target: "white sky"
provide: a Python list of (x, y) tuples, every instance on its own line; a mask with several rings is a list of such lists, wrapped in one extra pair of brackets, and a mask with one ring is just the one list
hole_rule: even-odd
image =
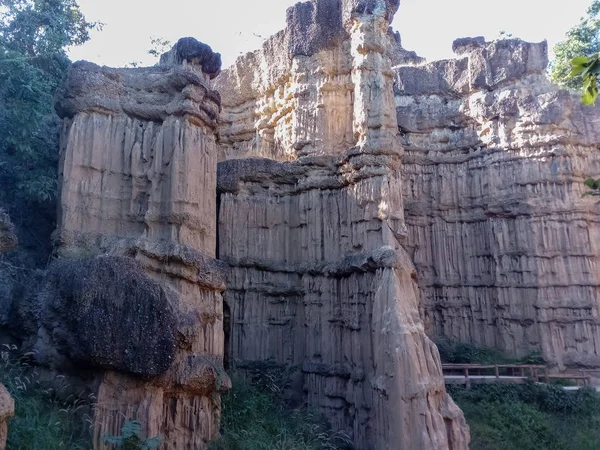
[[(70, 50), (72, 60), (85, 59), (104, 65), (121, 66), (137, 60), (147, 65), (154, 64), (155, 59), (147, 54), (152, 35), (174, 41), (183, 36), (192, 36), (208, 44), (223, 55), (224, 66), (230, 65), (238, 55), (258, 48), (263, 39), (285, 27), (285, 10), (298, 0), (78, 0), (81, 8), (88, 20), (105, 22), (104, 31), (92, 33), (92, 40), (81, 47)], [(495, 39), (502, 30), (529, 41), (549, 40), (550, 48), (564, 37), (565, 31), (579, 22), (592, 0), (571, 0), (567, 2), (550, 0), (401, 0), (401, 5), (392, 26), (401, 33), (404, 47), (432, 60), (451, 56), (451, 42), (458, 37), (482, 35), (489, 39)]]

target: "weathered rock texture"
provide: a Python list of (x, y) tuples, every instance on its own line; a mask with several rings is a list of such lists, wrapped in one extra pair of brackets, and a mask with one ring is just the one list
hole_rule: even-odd
[(163, 435), (166, 450), (201, 449), (219, 432), (220, 393), (230, 383), (222, 368), (223, 348), (222, 299), (224, 267), (214, 259), (216, 244), (216, 161), (215, 129), (220, 108), (220, 96), (209, 87), (209, 80), (220, 70), (220, 56), (196, 40), (183, 39), (158, 67), (139, 69), (111, 69), (84, 62), (72, 65), (56, 110), (65, 118), (61, 153), (59, 226), (57, 232), (60, 254), (74, 261), (58, 261), (46, 276), (46, 286), (36, 298), (41, 312), (36, 348), (47, 363), (89, 367), (101, 373), (94, 416), (94, 446), (101, 449), (103, 434), (118, 435), (125, 420), (139, 419), (149, 436)]
[[(5, 385), (0, 384), (0, 450), (4, 450), (6, 445), (7, 433), (7, 422), (14, 414), (14, 401), (4, 386)], [(8, 216), (4, 211), (0, 209), (0, 253), (7, 251), (15, 246), (17, 242), (13, 226)]]
[(600, 212), (593, 197), (583, 197), (585, 177), (600, 175), (600, 116), (598, 108), (583, 107), (577, 96), (559, 90), (546, 80), (547, 52), (546, 43), (530, 44), (513, 39), (487, 43), (481, 38), (457, 40), (454, 45), (457, 58), (414, 67), (395, 68), (397, 117), (406, 152), (402, 171), (409, 252), (416, 265), (428, 334), (495, 347), (520, 355), (539, 349), (547, 360), (560, 366), (573, 364), (600, 365), (600, 307), (599, 290)]
[[(219, 163), (218, 184), (220, 195), (219, 234), (219, 257), (231, 265), (225, 297), (231, 311), (230, 351), (233, 364), (242, 369), (270, 358), (292, 370), (292, 390), (297, 399), (325, 412), (335, 430), (347, 432), (357, 449), (467, 449), (469, 432), (461, 412), (445, 392), (438, 352), (423, 330), (414, 268), (402, 245), (407, 236), (403, 210), (400, 168), (402, 149), (398, 138), (390, 54), (397, 41), (387, 29), (398, 3), (382, 1), (361, 2), (322, 0), (300, 3), (288, 10), (288, 28), (266, 42), (261, 50), (242, 57), (216, 80), (223, 97), (224, 119), (219, 131), (221, 158), (230, 160)], [(240, 157), (267, 156), (272, 160)]]
[[(376, 40), (361, 42), (362, 37), (373, 24), (360, 23), (353, 18), (366, 14), (359, 11), (376, 11), (378, 18), (381, 11), (391, 17), (397, 7), (379, 0), (370, 2), (339, 0), (321, 0), (299, 3), (287, 10), (288, 27), (266, 41), (260, 50), (241, 57), (215, 80), (215, 86), (222, 95), (223, 103), (222, 123), (219, 128), (221, 160), (248, 157), (266, 157), (278, 160), (292, 160), (300, 156), (319, 154), (339, 154), (356, 144), (354, 108), (363, 108), (366, 99), (354, 101), (356, 78), (362, 73), (356, 63), (363, 55), (375, 55), (369, 65), (388, 64), (391, 57), (395, 62), (420, 61), (416, 54), (402, 50), (399, 35), (389, 31), (389, 24), (378, 23), (379, 29), (369, 31), (378, 35)], [(387, 76), (391, 69), (380, 67)], [(369, 108), (380, 108), (374, 104)]]
[(0, 450), (4, 450), (6, 446), (7, 434), (7, 423), (10, 418), (14, 415), (14, 402), (12, 398), (4, 386), (0, 383)]

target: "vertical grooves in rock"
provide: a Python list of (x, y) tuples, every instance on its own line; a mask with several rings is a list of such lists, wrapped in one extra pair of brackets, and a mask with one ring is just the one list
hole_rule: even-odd
[(397, 117), (404, 134), (406, 152), (403, 171), (406, 218), (409, 232), (408, 246), (418, 271), (428, 334), (498, 348), (519, 356), (538, 350), (546, 360), (561, 367), (568, 365), (600, 366), (600, 307), (597, 241), (600, 236), (600, 212), (592, 197), (583, 197), (585, 178), (600, 176), (600, 132), (599, 109), (583, 107), (578, 97), (559, 90), (544, 77), (547, 64), (547, 43), (532, 44), (513, 39), (487, 43), (481, 38), (456, 40), (457, 58), (415, 67), (403, 66), (395, 68)]
[[(165, 335), (177, 337), (174, 354), (158, 360), (168, 365), (132, 373), (123, 364), (87, 362), (98, 369), (99, 386), (93, 420), (94, 448), (104, 449), (103, 435), (120, 435), (120, 427), (128, 420), (139, 420), (148, 436), (164, 436), (166, 450), (203, 449), (219, 433), (220, 393), (231, 385), (223, 367), (223, 305), (221, 293), (224, 289), (225, 269), (216, 259), (217, 220), (216, 187), (216, 127), (220, 106), (218, 94), (210, 89), (208, 80), (220, 71), (220, 57), (207, 46), (192, 39), (183, 39), (164, 57), (161, 67), (137, 69), (111, 69), (84, 62), (75, 63), (71, 68), (56, 109), (65, 119), (61, 165), (61, 214), (58, 232), (60, 250), (66, 257), (80, 257), (84, 254), (101, 255), (105, 259), (122, 255), (136, 260), (147, 274), (138, 276), (137, 283), (149, 276), (157, 281), (169, 299), (162, 311), (156, 312), (158, 324), (163, 324)], [(124, 328), (138, 336), (146, 332), (161, 333), (150, 328), (129, 330), (125, 325), (145, 323), (134, 314), (146, 314), (151, 308), (134, 312), (122, 307)], [(97, 317), (102, 317), (101, 303), (95, 302), (92, 307)], [(115, 354), (112, 359), (118, 362), (132, 356)]]
[[(400, 59), (399, 37), (387, 32), (397, 5), (383, 0), (374, 0), (370, 8), (352, 0), (313, 0), (288, 9), (288, 28), (265, 42), (260, 50), (240, 58), (215, 81), (224, 101), (220, 127), (218, 183), (220, 194), (219, 257), (230, 265), (225, 301), (231, 306), (231, 363), (239, 370), (250, 369), (270, 359), (291, 371), (290, 398), (323, 411), (334, 429), (348, 434), (357, 449), (468, 448), (469, 432), (461, 412), (446, 393), (437, 349), (424, 333), (413, 266), (401, 243), (407, 239), (400, 172), (403, 150), (398, 139), (391, 61)], [(319, 15), (315, 11), (335, 12), (337, 6), (342, 15)]]

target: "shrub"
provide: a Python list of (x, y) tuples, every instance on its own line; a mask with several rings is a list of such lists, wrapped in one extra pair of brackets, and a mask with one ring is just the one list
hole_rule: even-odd
[(109, 445), (114, 445), (117, 449), (128, 450), (150, 450), (158, 448), (163, 442), (162, 437), (144, 438), (142, 434), (142, 427), (140, 422), (136, 421), (128, 421), (123, 426), (121, 430), (121, 436), (104, 436), (104, 444)]
[(89, 450), (91, 446), (84, 420), (86, 404), (81, 400), (77, 399), (67, 402), (59, 400), (56, 391), (46, 388), (40, 383), (38, 373), (28, 365), (26, 356), (16, 361), (9, 356), (17, 349), (7, 347), (5, 351), (1, 352), (0, 367), (0, 383), (4, 384), (15, 401), (15, 415), (9, 422), (7, 450), (30, 450), (34, 449), (47, 450)]
[(463, 411), (471, 429), (471, 450), (565, 450), (590, 450), (600, 448), (600, 396), (593, 389), (581, 389), (577, 391), (566, 391), (559, 386), (546, 385), (530, 382), (521, 385), (505, 384), (473, 385), (469, 390), (465, 386), (449, 385), (448, 391)]
[(208, 447), (212, 450), (331, 450), (348, 447), (350, 441), (344, 434), (331, 432), (327, 424), (320, 415), (304, 409), (289, 409), (283, 403), (279, 393), (273, 395), (272, 390), (262, 390), (251, 385), (239, 376), (233, 376), (233, 390), (222, 396), (222, 436)]
[(442, 363), (451, 364), (546, 364), (540, 353), (536, 351), (530, 353), (522, 358), (518, 358), (507, 355), (497, 349), (486, 347), (481, 347), (471, 343), (459, 342), (455, 342), (442, 338), (434, 339), (439, 351)]

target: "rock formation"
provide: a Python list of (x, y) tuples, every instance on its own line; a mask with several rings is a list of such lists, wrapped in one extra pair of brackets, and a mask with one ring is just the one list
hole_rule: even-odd
[[(425, 64), (412, 52), (407, 52), (389, 25), (399, 6), (399, 0), (310, 0), (287, 9), (287, 27), (220, 74), (220, 55), (192, 38), (184, 38), (151, 69), (111, 69), (80, 61), (72, 66), (56, 107), (64, 120), (61, 161), (59, 226), (56, 235), (60, 259), (49, 268), (40, 291), (18, 307), (20, 316), (35, 317), (29, 344), (42, 365), (65, 372), (85, 371), (97, 400), (94, 415), (94, 446), (101, 449), (103, 434), (117, 435), (125, 420), (140, 419), (149, 435), (163, 435), (167, 449), (202, 449), (218, 432), (221, 392), (230, 386), (222, 365), (226, 346), (230, 365), (242, 371), (270, 359), (290, 373), (289, 399), (324, 411), (334, 429), (348, 434), (357, 449), (467, 449), (470, 435), (462, 413), (445, 391), (438, 351), (426, 334), (501, 348), (522, 355), (536, 349), (556, 365), (600, 365), (598, 245), (600, 220), (595, 200), (584, 196), (583, 178), (600, 175), (600, 115), (546, 81), (547, 45), (510, 40), (487, 43), (483, 38), (461, 39), (453, 44), (457, 58)], [(6, 220), (0, 214), (0, 249), (8, 247)], [(224, 337), (224, 293), (228, 325)]]
[(219, 432), (220, 394), (230, 383), (223, 369), (223, 309), (221, 293), (225, 289), (223, 264), (216, 261), (216, 155), (215, 130), (220, 109), (220, 96), (209, 87), (209, 80), (220, 72), (220, 57), (206, 45), (190, 39), (180, 41), (158, 67), (138, 69), (111, 69), (80, 61), (71, 67), (56, 109), (64, 119), (61, 154), (59, 223), (57, 233), (60, 258), (50, 269), (35, 304), (40, 312), (37, 335), (32, 345), (42, 363), (64, 370), (82, 366), (95, 374), (94, 447), (102, 450), (104, 434), (119, 435), (124, 421), (136, 419), (142, 423), (148, 436), (161, 435), (165, 440), (164, 448), (174, 450), (203, 448)]
[(266, 41), (262, 48), (241, 58), (214, 81), (223, 98), (223, 120), (218, 132), (221, 161), (218, 174), (219, 206), (219, 257), (231, 265), (225, 298), (231, 312), (230, 349), (232, 362), (239, 370), (270, 358), (292, 370), (292, 396), (326, 413), (334, 429), (348, 433), (357, 449), (466, 449), (470, 440), (464, 418), (445, 391), (437, 349), (427, 337), (419, 313), (419, 299), (413, 266), (403, 246), (407, 237), (402, 200), (401, 155), (394, 100), (391, 56), (398, 41), (388, 30), (398, 2), (317, 0), (298, 4), (287, 11), (288, 28)]
[[(7, 422), (14, 414), (14, 401), (4, 386), (5, 385), (0, 384), (0, 450), (4, 450), (6, 445), (7, 433)], [(7, 214), (2, 210), (0, 210), (0, 253), (7, 251), (14, 247), (17, 243), (14, 228)]]
[[(353, 23), (359, 28), (359, 21), (350, 22), (362, 11), (384, 11), (390, 18), (396, 8), (383, 1), (351, 1), (328, 0), (299, 3), (287, 11), (288, 27), (267, 40), (259, 50), (239, 58), (233, 66), (222, 73), (215, 81), (215, 87), (221, 93), (224, 106), (219, 129), (220, 160), (257, 156), (280, 160), (292, 160), (298, 157), (317, 154), (339, 154), (355, 145), (354, 109), (363, 107), (360, 101), (354, 103), (355, 85), (361, 75), (358, 64), (363, 51), (374, 56), (389, 66), (389, 57), (395, 61), (420, 61), (416, 55), (401, 48), (399, 35), (389, 31), (389, 23), (379, 22), (377, 30), (353, 29), (349, 24)], [(371, 41), (361, 43), (362, 35), (372, 34)], [(368, 64), (380, 64), (373, 60)], [(361, 26), (374, 26), (365, 23)]]
[(600, 109), (582, 106), (578, 96), (560, 90), (546, 80), (547, 43), (531, 44), (512, 39), (486, 43), (483, 38), (458, 39), (453, 46), (458, 57), (415, 67), (395, 67), (397, 117), (405, 151), (402, 173), (406, 220), (409, 234), (407, 246), (417, 270), (428, 334), (502, 349), (519, 356), (536, 350), (556, 365), (600, 365), (600, 321), (599, 274), (600, 210), (593, 197), (583, 197), (585, 177), (600, 175)]
[(0, 450), (4, 450), (6, 445), (7, 435), (8, 430), (7, 425), (8, 420), (14, 415), (14, 402), (12, 398), (4, 386), (0, 383)]

